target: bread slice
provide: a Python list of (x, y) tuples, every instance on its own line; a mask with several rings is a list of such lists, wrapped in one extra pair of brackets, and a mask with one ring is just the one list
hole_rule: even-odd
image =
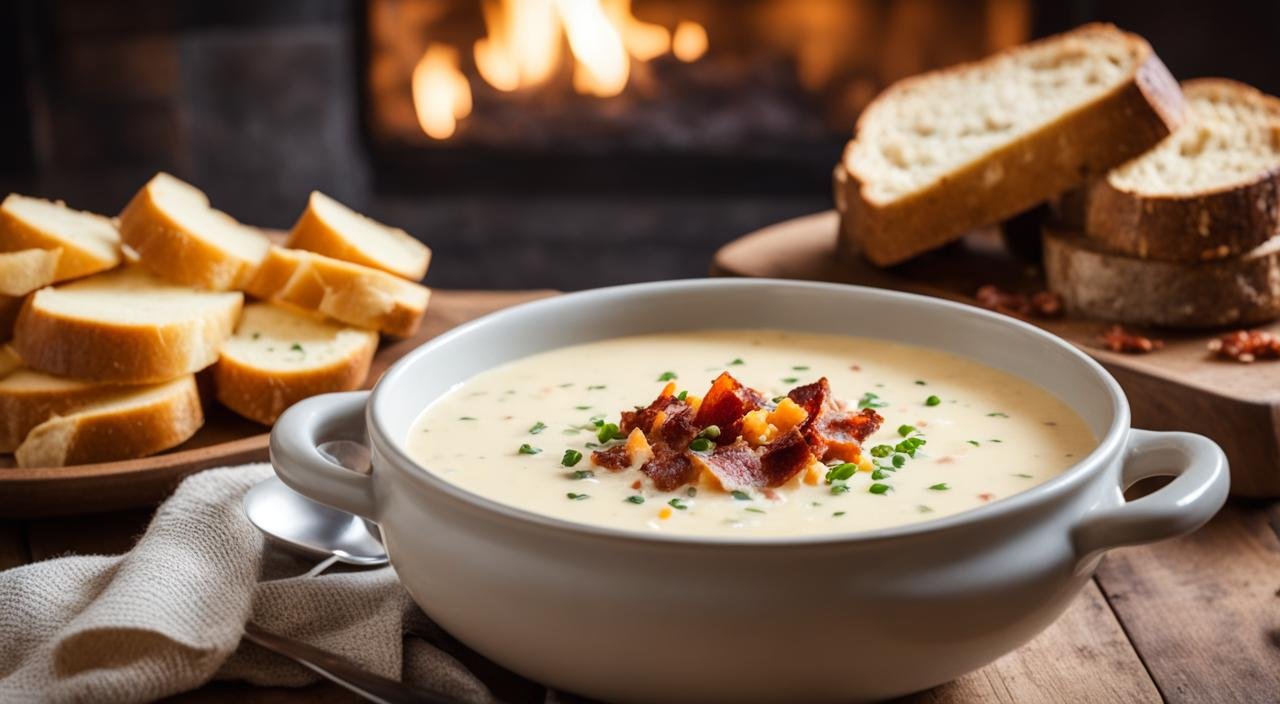
[(194, 377), (187, 375), (164, 383), (120, 390), (86, 405), (75, 412), (50, 418), (32, 429), (15, 453), (18, 467), (55, 467), (144, 457), (173, 447), (189, 439), (203, 425), (203, 414)]
[(899, 81), (874, 100), (858, 119), (855, 139), (847, 147), (842, 161), (848, 175), (841, 231), (874, 265), (889, 266), (953, 240), (976, 227), (1006, 219), (1146, 151), (1168, 135), (1181, 118), (1183, 105), (1178, 86), (1144, 39), (1106, 24), (1092, 24), (971, 63)]
[(430, 264), (431, 249), (403, 230), (386, 226), (356, 212), (339, 202), (317, 191), (312, 191), (306, 209), (291, 231), (286, 246), (308, 251), (382, 270), (415, 281), (422, 280)]
[(62, 248), (54, 249), (30, 249), (0, 253), (0, 295), (13, 297), (20, 296), (53, 283), (56, 279), (58, 262), (61, 258)]
[(1256, 248), (1280, 233), (1280, 100), (1240, 83), (1224, 79), (1199, 79), (1182, 83), (1187, 105), (1187, 123), (1153, 149), (1115, 169), (1091, 187), (1087, 207), (1086, 235), (1114, 251), (1144, 258), (1190, 262), (1235, 256)]
[(172, 281), (203, 289), (222, 291), (242, 289), (249, 281), (268, 249), (269, 241), (257, 231), (241, 224), (228, 215), (212, 208), (205, 194), (195, 187), (165, 173), (158, 173), (134, 197), (120, 215), (120, 230), (123, 242), (135, 251), (141, 264), (156, 275)]
[(1241, 256), (1200, 263), (1168, 262), (1113, 254), (1077, 233), (1046, 229), (1044, 236), (1044, 267), (1050, 290), (1061, 296), (1066, 309), (1071, 315), (1123, 323), (1189, 328), (1254, 325), (1280, 317), (1280, 236)]
[(113, 268), (121, 263), (120, 236), (111, 218), (68, 208), (61, 202), (54, 202), (10, 193), (0, 205), (0, 252), (17, 252), (31, 249), (60, 250), (52, 281), (62, 281), (85, 276)]
[(267, 425), (272, 424), (286, 408), (303, 399), (320, 393), (356, 390), (365, 382), (378, 341), (377, 333), (327, 322), (312, 314), (263, 303), (246, 305), (235, 335), (223, 343), (220, 359), (213, 369), (217, 398), (221, 403), (242, 416)]
[(0, 381), (23, 366), (20, 358), (10, 345), (0, 345)]
[(399, 337), (410, 337), (417, 329), (428, 304), (429, 290), (425, 287), (379, 270), (313, 253), (272, 246), (257, 275), (246, 290), (257, 297), (289, 304), (310, 311), (315, 311), (341, 322)]
[(218, 348), (233, 330), (242, 306), (243, 294), (236, 292), (207, 292), (165, 282), (133, 266), (63, 285), (42, 289), (29, 296), (17, 320), (13, 345), (28, 366), (53, 374), (101, 382), (128, 384), (155, 383), (198, 371), (216, 361)]
[(20, 366), (0, 379), (0, 453), (14, 452), (33, 428), (54, 416), (74, 412), (94, 402), (120, 392), (124, 387), (107, 385), (55, 376)]

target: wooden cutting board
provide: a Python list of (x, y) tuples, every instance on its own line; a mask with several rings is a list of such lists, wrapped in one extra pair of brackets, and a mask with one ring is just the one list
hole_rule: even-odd
[[(183, 477), (203, 469), (267, 460), (269, 428), (241, 418), (211, 401), (206, 393), (206, 423), (196, 435), (179, 447), (159, 455), (135, 460), (57, 468), (13, 468), (11, 456), (0, 455), (0, 518), (26, 518), (102, 512), (154, 504), (166, 497)], [(551, 291), (494, 292), (438, 291), (434, 291), (423, 324), (416, 336), (402, 340), (384, 340), (373, 362), (365, 388), (371, 388), (383, 371), (402, 356), (442, 332), (497, 309), (555, 294)]]
[[(1206, 435), (1222, 445), (1231, 463), (1232, 493), (1239, 496), (1280, 497), (1280, 362), (1261, 362), (1249, 365), (1213, 359), (1205, 349), (1213, 334), (1158, 330), (1144, 332), (1165, 342), (1165, 348), (1147, 355), (1118, 354), (1099, 347), (1095, 338), (1106, 327), (1102, 322), (1066, 318), (1029, 321), (1070, 341), (1103, 365), (1118, 380), (1129, 398), (1135, 427), (1162, 430), (1186, 430)], [(1038, 268), (1009, 255), (996, 232), (976, 232), (958, 243), (892, 268), (879, 270), (859, 258), (836, 256), (837, 213), (829, 211), (786, 221), (747, 235), (719, 249), (712, 264), (712, 275), (800, 279), (857, 284), (923, 294), (974, 304), (973, 293), (982, 285), (995, 284), (1006, 290), (1029, 292), (1045, 288)], [(1280, 333), (1280, 324), (1266, 328)]]

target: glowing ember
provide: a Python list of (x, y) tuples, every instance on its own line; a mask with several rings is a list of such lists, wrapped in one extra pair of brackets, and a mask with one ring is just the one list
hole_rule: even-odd
[(469, 84), (459, 68), (459, 57), (457, 49), (439, 44), (430, 44), (416, 65), (412, 77), (412, 90), (415, 108), (419, 123), (426, 134), (434, 139), (446, 139), (455, 133), (458, 121), (470, 114), (472, 107), (471, 93)]
[(678, 23), (673, 37), (672, 50), (677, 59), (687, 63), (695, 61), (703, 56), (708, 48), (708, 37), (705, 29), (700, 23), (686, 20)]

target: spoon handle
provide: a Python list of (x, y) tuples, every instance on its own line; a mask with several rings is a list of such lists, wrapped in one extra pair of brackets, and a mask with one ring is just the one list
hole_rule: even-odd
[(344, 658), (301, 642), (266, 631), (252, 622), (245, 625), (244, 635), (246, 639), (264, 648), (294, 661), (354, 693), (379, 704), (457, 704), (457, 700), (439, 693), (415, 687), (366, 671)]

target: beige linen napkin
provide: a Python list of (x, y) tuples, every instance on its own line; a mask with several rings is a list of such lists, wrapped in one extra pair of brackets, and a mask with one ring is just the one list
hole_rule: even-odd
[(240, 511), (243, 493), (272, 472), (267, 464), (209, 470), (188, 478), (160, 508), (136, 546), (124, 556), (67, 556), (0, 572), (0, 702), (144, 702), (194, 688), (212, 679), (238, 679), (261, 685), (302, 686), (319, 680), (313, 672), (241, 640), (242, 625), (251, 618), (266, 629), (341, 655), (380, 675), (427, 685), (467, 702), (490, 702), (489, 690), (451, 656), (407, 632), (425, 632), (430, 625), (396, 580), (392, 569), (333, 571), (317, 577), (301, 576), (312, 564), (269, 547)]

